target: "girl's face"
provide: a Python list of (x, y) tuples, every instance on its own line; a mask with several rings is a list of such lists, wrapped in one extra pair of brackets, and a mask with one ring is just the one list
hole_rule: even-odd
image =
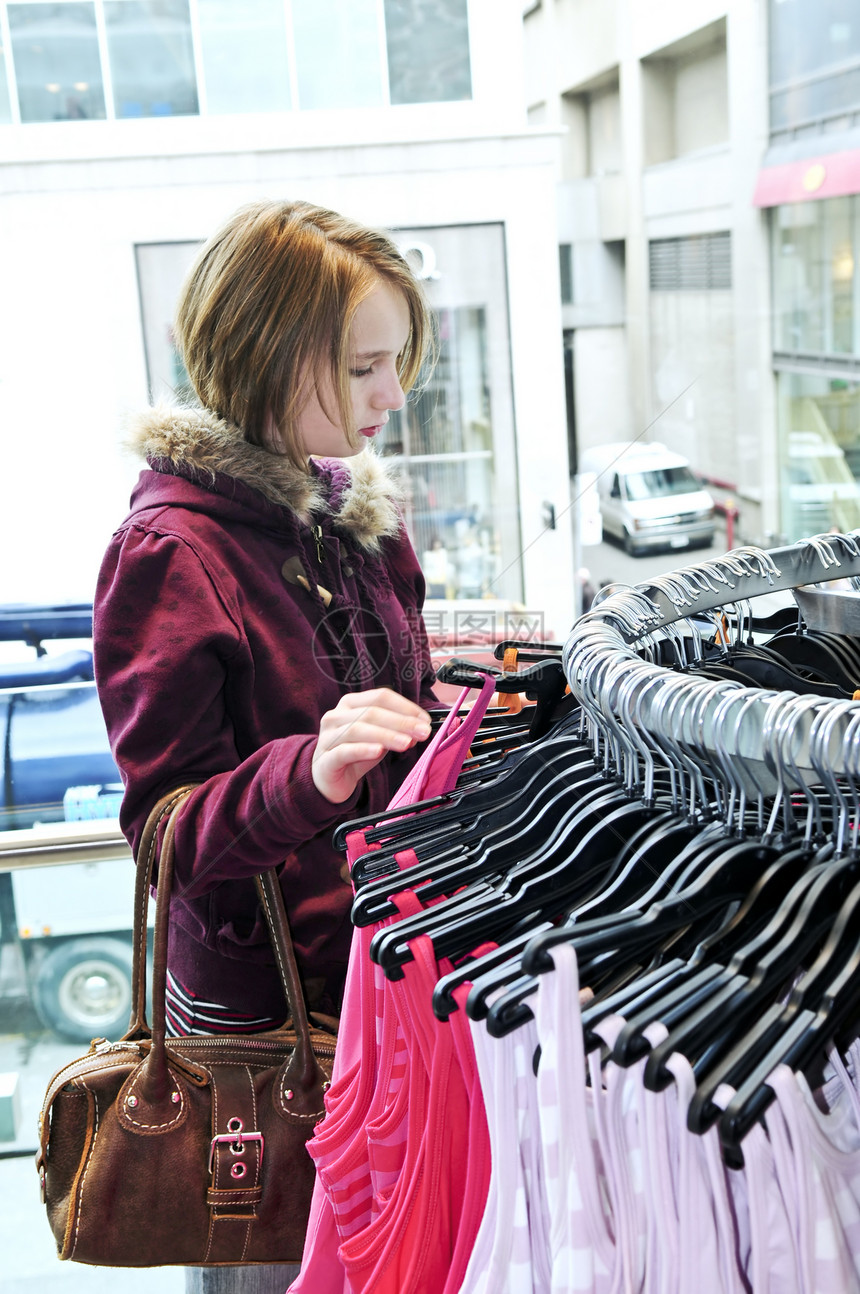
[[(382, 281), (358, 307), (350, 336), (350, 380), (352, 415), (351, 434), (356, 432), (369, 441), (380, 433), (388, 420), (389, 411), (401, 408), (406, 403), (397, 372), (397, 358), (406, 346), (410, 333), (410, 317), (406, 300), (398, 289)], [(329, 378), (322, 387), (322, 402), (319, 389), (314, 388), (298, 419), (298, 435), (306, 454), (323, 457), (349, 457), (359, 452), (364, 445), (354, 446), (341, 426), (333, 384)], [(326, 410), (332, 413), (337, 421), (331, 421)]]

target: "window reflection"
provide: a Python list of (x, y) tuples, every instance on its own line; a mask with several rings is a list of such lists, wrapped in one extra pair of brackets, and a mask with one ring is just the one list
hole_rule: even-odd
[(778, 376), (779, 427), (782, 473), (783, 530), (788, 541), (834, 529), (845, 533), (860, 526), (860, 384), (848, 380), (781, 372)]
[(770, 0), (771, 128), (775, 131), (802, 124), (825, 120), (860, 107), (860, 28), (855, 5), (847, 5), (844, 0)]
[(777, 351), (822, 355), (851, 355), (860, 350), (860, 312), (855, 308), (856, 264), (860, 248), (860, 204), (856, 196), (791, 204), (775, 209), (774, 262), (775, 347)]
[(9, 4), (8, 16), (21, 117), (22, 122), (28, 123), (105, 118), (105, 108), (94, 5), (89, 3), (39, 4)]
[(392, 104), (465, 100), (472, 96), (469, 48), (467, 0), (385, 0), (386, 37), (389, 72), (390, 100)]
[[(40, 0), (0, 2), (0, 13), (8, 13), (22, 122), (38, 122), (111, 117), (124, 118), (302, 110), (331, 110), (468, 99), (472, 96), (467, 0), (289, 0), (123, 0), (72, 0), (68, 3), (44, 3)], [(12, 121), (14, 114), (0, 56), (0, 123)], [(204, 84), (198, 90), (194, 46), (198, 49)]]
[(818, 70), (849, 61), (860, 61), (860, 26), (854, 6), (845, 4), (845, 0), (793, 0), (790, 4), (783, 0), (771, 0), (770, 32), (771, 80), (776, 84), (806, 77)]
[(65, 687), (0, 688), (0, 727), (4, 735), (0, 797), (0, 831), (29, 828), (36, 824), (116, 816), (121, 790), (119, 774), (110, 751), (94, 682), (73, 682)]
[(427, 279), (427, 290), (438, 319), (440, 358), (428, 383), (390, 420), (382, 445), (382, 454), (394, 456), (408, 480), (407, 524), (426, 579), (429, 598), (522, 600), (519, 525), (515, 471), (500, 469), (500, 464), (512, 465), (515, 455), (503, 241), (499, 225), (402, 230), (397, 240)]
[(104, 9), (116, 117), (124, 118), (187, 115), (198, 113), (198, 105), (188, 0), (105, 0)]

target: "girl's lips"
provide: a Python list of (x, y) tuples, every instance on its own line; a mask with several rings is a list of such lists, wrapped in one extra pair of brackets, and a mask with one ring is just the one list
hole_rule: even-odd
[(368, 438), (371, 438), (377, 434), (382, 430), (382, 425), (378, 425), (376, 426), (368, 427), (360, 429), (360, 434)]

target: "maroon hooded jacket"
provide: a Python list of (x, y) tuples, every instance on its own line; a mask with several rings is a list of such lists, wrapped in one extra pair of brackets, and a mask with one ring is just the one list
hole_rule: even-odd
[(349, 802), (333, 806), (314, 788), (310, 764), (321, 718), (345, 692), (385, 685), (427, 708), (438, 706), (421, 612), (425, 584), (381, 463), (369, 450), (350, 460), (315, 460), (308, 476), (281, 457), (247, 443), (239, 430), (206, 411), (159, 408), (139, 419), (133, 442), (150, 462), (132, 493), (131, 512), (112, 538), (100, 571), (94, 610), (95, 675), (113, 753), (126, 786), (120, 822), (133, 849), (155, 799), (176, 785), (201, 781), (183, 808), (176, 833), (176, 877), (171, 909), (169, 968), (194, 993), (254, 1016), (281, 1017), (284, 1006), (252, 878), (261, 869), (278, 866), (297, 954), (310, 995), (323, 1009), (339, 999), (349, 949), (351, 893), (342, 856), (331, 845), (333, 827), (360, 813), (382, 811), (418, 754), (390, 755), (368, 774)]

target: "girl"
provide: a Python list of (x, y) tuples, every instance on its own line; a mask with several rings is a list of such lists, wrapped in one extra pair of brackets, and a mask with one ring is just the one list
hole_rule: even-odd
[[(155, 799), (178, 784), (201, 782), (183, 806), (176, 832), (176, 875), (169, 944), (168, 1023), (174, 1034), (264, 1029), (283, 1021), (285, 1008), (252, 878), (261, 869), (277, 868), (310, 1008), (337, 1014), (349, 950), (351, 887), (330, 836), (338, 822), (385, 807), (431, 730), (427, 711), (437, 703), (421, 611), (425, 585), (389, 480), (372, 449), (392, 410), (400, 408), (432, 346), (431, 319), (419, 284), (389, 237), (304, 202), (268, 201), (242, 209), (203, 247), (182, 288), (174, 331), (199, 407), (155, 407), (136, 421), (132, 440), (148, 464), (133, 492), (130, 513), (112, 538), (99, 576), (94, 617), (96, 677), (111, 744), (126, 787), (120, 822), (133, 849)], [(193, 1269), (192, 1288), (283, 1291), (298, 1268)]]

